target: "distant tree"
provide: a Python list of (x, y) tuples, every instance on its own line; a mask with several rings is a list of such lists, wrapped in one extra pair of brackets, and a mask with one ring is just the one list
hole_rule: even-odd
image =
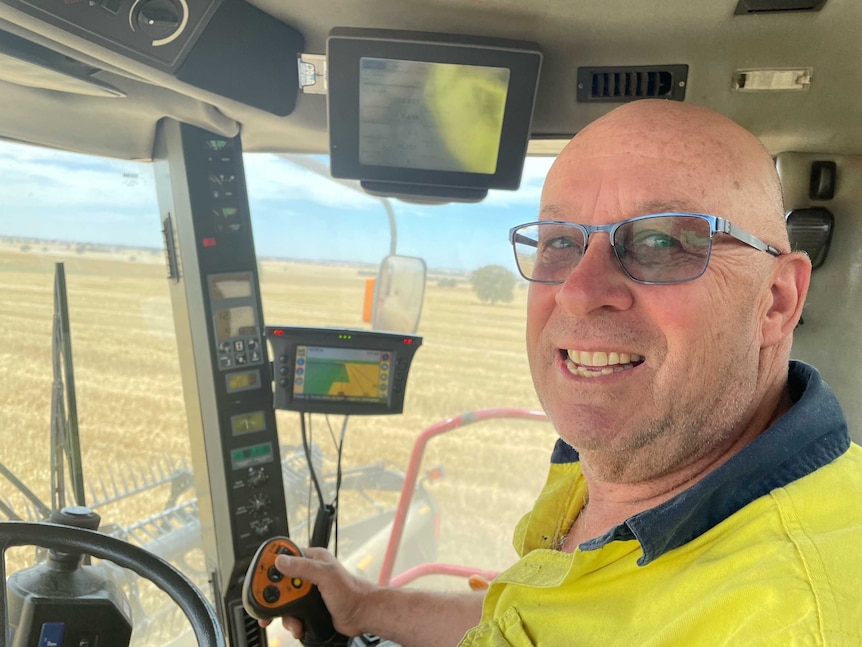
[(448, 288), (453, 288), (458, 286), (458, 280), (454, 278), (444, 278), (446, 277), (438, 279), (437, 284), (439, 287)]
[(515, 275), (504, 267), (497, 265), (488, 265), (475, 270), (470, 276), (470, 281), (478, 297), (481, 302), (489, 302), (493, 305), (498, 302), (511, 302), (514, 298)]

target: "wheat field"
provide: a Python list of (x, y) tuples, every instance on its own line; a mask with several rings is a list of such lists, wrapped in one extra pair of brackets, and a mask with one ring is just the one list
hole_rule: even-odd
[[(22, 251), (20, 245), (0, 247), (0, 335), (5, 342), (0, 355), (0, 461), (50, 505), (50, 406), (52, 386), (51, 348), (54, 262), (65, 262), (84, 474), (88, 482), (115, 472), (131, 474), (160, 457), (190, 462), (184, 405), (170, 303), (161, 255), (155, 252), (120, 250), (78, 253), (68, 245), (47, 244)], [(351, 418), (342, 459), (346, 468), (382, 459), (389, 465), (404, 469), (416, 437), (427, 426), (465, 411), (502, 406), (538, 409), (523, 350), (523, 327), (526, 290), (518, 289), (512, 304), (481, 304), (463, 279), (456, 287), (440, 287), (430, 276), (418, 334), (425, 338), (412, 366), (403, 415)], [(439, 560), (493, 570), (503, 568), (515, 558), (510, 542), (513, 525), (528, 510), (543, 481), (554, 434), (548, 423), (496, 420), (464, 427), (430, 441), (423, 467), (442, 466), (446, 476), (429, 486), (441, 507)], [(351, 267), (261, 261), (260, 270), (266, 324), (365, 327), (361, 317), (366, 274)], [(164, 492), (147, 499), (100, 509), (104, 521), (126, 525), (161, 510)], [(277, 412), (280, 441), (291, 444), (299, 442), (297, 413)], [(335, 453), (321, 417), (315, 440), (326, 454)], [(12, 486), (0, 479), (0, 496), (14, 505), (20, 503)]]

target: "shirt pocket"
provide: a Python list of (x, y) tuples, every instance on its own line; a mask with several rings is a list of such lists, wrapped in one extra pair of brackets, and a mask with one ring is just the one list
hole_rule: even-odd
[(485, 623), (469, 631), (458, 647), (536, 647), (524, 629), (520, 616), (515, 607), (510, 607), (498, 620)]

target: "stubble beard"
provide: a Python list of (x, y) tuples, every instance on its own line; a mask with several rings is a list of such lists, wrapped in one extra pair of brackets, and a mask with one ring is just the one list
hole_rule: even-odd
[[(724, 361), (720, 371), (714, 372), (699, 385), (692, 385), (683, 392), (666, 389), (653, 391), (649, 400), (634, 408), (660, 413), (644, 418), (636, 411), (621, 423), (630, 427), (628, 431), (617, 429), (611, 434), (589, 426), (590, 422), (586, 416), (583, 425), (565, 415), (554, 421), (558, 434), (578, 451), (585, 466), (594, 476), (606, 482), (623, 483), (648, 482), (678, 472), (719, 449), (742, 431), (742, 425), (756, 391), (756, 370), (744, 376), (734, 366), (747, 358), (738, 357)], [(615, 406), (624, 407), (633, 405), (621, 402)]]

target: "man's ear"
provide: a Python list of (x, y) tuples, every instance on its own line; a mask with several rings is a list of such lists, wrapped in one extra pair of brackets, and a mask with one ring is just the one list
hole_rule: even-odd
[(811, 263), (807, 255), (801, 252), (791, 252), (775, 259), (770, 290), (771, 301), (767, 299), (767, 306), (761, 321), (762, 344), (764, 348), (774, 346), (791, 335), (801, 316), (810, 283)]

